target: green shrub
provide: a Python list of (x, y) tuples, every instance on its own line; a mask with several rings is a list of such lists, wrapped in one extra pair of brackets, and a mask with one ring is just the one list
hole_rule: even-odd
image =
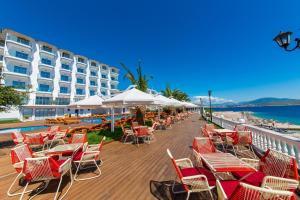
[(152, 121), (150, 120), (146, 120), (145, 123), (146, 126), (151, 127), (152, 125)]

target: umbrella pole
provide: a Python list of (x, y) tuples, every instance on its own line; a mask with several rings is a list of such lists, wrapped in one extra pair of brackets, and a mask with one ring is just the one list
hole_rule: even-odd
[(160, 107), (158, 107), (158, 120), (160, 120)]
[(111, 132), (114, 132), (115, 127), (114, 126), (115, 121), (114, 116), (115, 118), (114, 113), (114, 107), (112, 107), (111, 110)]

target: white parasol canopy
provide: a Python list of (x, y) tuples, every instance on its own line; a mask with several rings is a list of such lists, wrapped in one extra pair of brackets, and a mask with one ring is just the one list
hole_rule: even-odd
[(100, 107), (102, 106), (103, 108), (103, 104), (101, 103), (105, 100), (103, 98), (97, 95), (93, 95), (95, 96), (91, 96), (88, 98), (84, 99), (77, 102), (75, 102), (69, 105), (71, 107), (82, 107), (87, 108)]
[(162, 95), (158, 95), (154, 97), (155, 99), (155, 103), (156, 105), (167, 106), (172, 106), (174, 103), (172, 100), (167, 97), (166, 97)]
[(109, 99), (103, 101), (103, 105), (105, 105), (113, 107), (135, 106), (142, 105), (150, 105), (155, 103), (155, 99), (152, 95), (141, 91), (134, 88), (127, 90)]

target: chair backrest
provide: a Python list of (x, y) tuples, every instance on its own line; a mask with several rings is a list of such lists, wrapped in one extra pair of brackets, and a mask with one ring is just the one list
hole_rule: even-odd
[[(10, 153), (11, 159), (13, 166), (16, 162), (17, 163), (25, 161), (26, 158), (32, 158), (32, 152), (28, 145), (26, 144), (21, 144), (17, 146), (13, 148), (12, 148)], [(21, 169), (15, 169), (19, 172), (20, 172)]]
[(248, 129), (245, 125), (241, 125), (239, 124), (235, 126), (234, 131), (248, 131)]
[(293, 193), (289, 191), (285, 191), (268, 189), (254, 186), (244, 183), (240, 182), (236, 189), (234, 191), (229, 199), (232, 200), (280, 200), (295, 200), (295, 197)]
[(237, 133), (235, 137), (234, 136), (234, 140), (233, 144), (236, 145), (248, 145), (252, 144), (252, 132), (250, 131), (237, 131)]
[(206, 129), (202, 127), (201, 130), (203, 136), (205, 137), (209, 137), (209, 134)]
[(74, 133), (73, 135), (72, 133), (71, 139), (70, 137), (69, 143), (83, 143), (87, 142), (87, 135), (84, 133)]
[(290, 156), (286, 154), (270, 149), (268, 149), (264, 156), (260, 159), (260, 171), (264, 172), (266, 175), (280, 177), (285, 178), (289, 178), (293, 179), (298, 180), (299, 176), (298, 175), (298, 170), (297, 163), (295, 157)]
[(216, 149), (213, 143), (210, 139), (211, 138), (205, 137), (195, 137), (193, 141), (193, 145), (192, 145), (194, 150), (199, 153), (201, 154), (210, 153), (215, 153), (216, 151)]
[(23, 172), (25, 180), (30, 181), (36, 181), (49, 180), (54, 179), (60, 177), (59, 168), (59, 164), (51, 157), (40, 157), (36, 158), (26, 158), (24, 164), (23, 168)]
[(22, 142), (20, 141), (24, 141), (24, 137), (22, 133), (18, 130), (17, 130), (13, 132), (12, 133), (12, 138), (15, 144), (18, 144)]
[[(183, 175), (179, 167), (176, 162), (176, 161), (172, 155), (169, 149), (167, 149), (167, 153), (170, 158), (175, 169), (177, 175), (180, 179), (180, 181), (183, 177)], [(184, 184), (183, 185), (184, 189), (187, 191), (189, 190), (187, 186)]]
[(29, 134), (25, 134), (24, 144), (25, 143), (29, 145), (43, 145), (44, 143), (43, 136), (40, 134), (36, 133), (33, 133)]

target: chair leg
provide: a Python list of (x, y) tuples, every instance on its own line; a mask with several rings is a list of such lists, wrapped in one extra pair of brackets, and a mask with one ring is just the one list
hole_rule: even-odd
[(214, 198), (212, 194), (211, 190), (209, 190), (209, 193), (212, 200), (214, 200)]
[(74, 177), (75, 182), (76, 181), (87, 180), (99, 177), (102, 173), (99, 167), (96, 162), (96, 160), (93, 160), (95, 166), (96, 166), (99, 173), (98, 175), (92, 177), (79, 179), (77, 178), (78, 176), (78, 172), (80, 168), (82, 162), (79, 162), (79, 163), (76, 170)]
[[(67, 190), (64, 194), (60, 199), (60, 200), (64, 198), (69, 191), (73, 183), (73, 179), (71, 169), (69, 170), (70, 174), (69, 172), (70, 177), (70, 181), (71, 181), (70, 185)], [(61, 179), (62, 181), (63, 176), (62, 174)], [(61, 184), (61, 181), (60, 182)]]
[(27, 188), (29, 184), (29, 182), (27, 182), (25, 187), (24, 188), (23, 192), (21, 194), (20, 200), (22, 200), (23, 197), (25, 193), (28, 193), (30, 191), (26, 191)]
[[(12, 193), (11, 190), (14, 185), (19, 178), (22, 174), (22, 172), (18, 174), (11, 185), (10, 186), (7, 192), (8, 197), (9, 196), (13, 196), (20, 195), (24, 192), (15, 193)], [(33, 191), (31, 190), (28, 191), (24, 193), (27, 193)]]
[(188, 200), (190, 196), (190, 192), (188, 190), (186, 200)]

